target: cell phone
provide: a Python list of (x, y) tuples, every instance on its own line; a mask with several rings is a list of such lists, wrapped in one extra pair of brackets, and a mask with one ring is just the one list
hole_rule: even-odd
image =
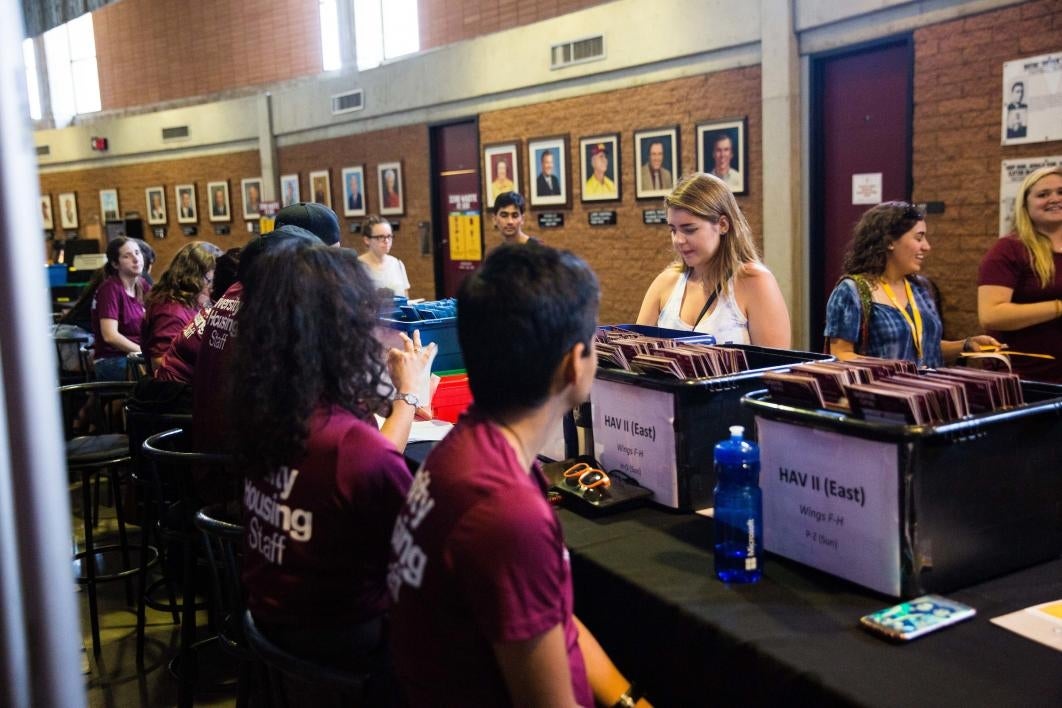
[(961, 603), (936, 595), (927, 595), (863, 616), (860, 620), (861, 624), (869, 630), (895, 640), (905, 641), (973, 617), (976, 613), (975, 609)]

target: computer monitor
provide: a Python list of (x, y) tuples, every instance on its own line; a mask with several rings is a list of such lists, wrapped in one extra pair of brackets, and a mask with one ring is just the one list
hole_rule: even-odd
[(69, 264), (73, 263), (75, 256), (83, 254), (93, 254), (101, 252), (99, 239), (88, 238), (90, 239), (78, 238), (66, 240), (63, 248), (64, 254), (63, 262)]

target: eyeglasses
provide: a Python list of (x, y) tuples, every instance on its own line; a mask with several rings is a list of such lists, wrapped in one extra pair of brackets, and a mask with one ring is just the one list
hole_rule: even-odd
[(376, 235), (374, 236), (368, 236), (369, 239), (374, 240), (393, 240), (395, 236), (391, 235)]

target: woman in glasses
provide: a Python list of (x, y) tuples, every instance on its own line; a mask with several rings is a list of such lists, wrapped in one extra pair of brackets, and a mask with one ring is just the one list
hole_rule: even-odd
[(394, 238), (391, 223), (377, 215), (370, 215), (363, 221), (362, 230), (363, 238), (368, 250), (359, 256), (359, 260), (364, 264), (377, 290), (387, 289), (397, 296), (407, 297), (410, 286), (404, 263), (390, 254)]
[(894, 201), (876, 205), (865, 213), (856, 226), (844, 264), (844, 275), (835, 287), (828, 301), (826, 331), (830, 352), (842, 360), (862, 355), (911, 361), (920, 366), (937, 367), (956, 360), (962, 351), (976, 351), (983, 345), (999, 346), (999, 342), (985, 334), (958, 340), (942, 340), (943, 328), (928, 280), (920, 274), (924, 260), (930, 250), (923, 213), (911, 204)]
[(175, 255), (168, 268), (148, 294), (146, 300), (146, 311), (141, 332), (141, 340), (145, 356), (150, 358), (153, 369), (157, 367), (173, 339), (195, 315), (200, 309), (209, 305), (216, 258), (223, 253), (218, 247), (206, 242), (196, 241), (187, 244)]

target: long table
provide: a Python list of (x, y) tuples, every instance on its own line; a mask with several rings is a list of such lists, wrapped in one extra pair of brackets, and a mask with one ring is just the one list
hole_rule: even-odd
[(577, 613), (625, 672), (646, 688), (656, 706), (746, 705), (985, 706), (1062, 706), (1062, 654), (989, 623), (990, 618), (1032, 605), (1062, 598), (1062, 560), (1056, 560), (952, 593), (950, 597), (977, 608), (976, 618), (900, 645), (888, 642), (859, 629), (858, 618), (897, 601), (785, 559), (768, 555), (764, 578), (753, 586), (725, 585), (712, 574), (712, 519), (653, 508), (642, 508), (592, 520), (564, 508), (560, 513), (572, 559)]

